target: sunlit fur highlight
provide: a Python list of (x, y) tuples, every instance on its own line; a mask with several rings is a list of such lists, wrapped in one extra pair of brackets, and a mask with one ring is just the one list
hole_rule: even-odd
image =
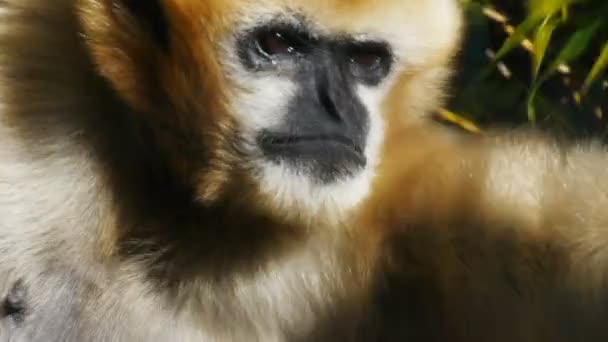
[[(462, 23), (454, 0), (204, 0), (158, 0), (168, 25), (168, 46), (163, 46), (152, 35), (144, 17), (134, 15), (126, 6), (139, 4), (125, 0), (0, 0), (0, 223), (0, 341), (373, 341), (607, 341), (605, 325), (608, 252), (606, 245), (608, 186), (604, 181), (608, 160), (604, 148), (593, 144), (569, 144), (531, 132), (512, 134), (490, 132), (481, 137), (463, 136), (428, 123), (427, 113), (442, 103)], [(234, 58), (231, 42), (242, 29), (276, 17), (293, 20), (301, 14), (319, 34), (385, 38), (395, 50), (395, 69), (381, 87), (357, 90), (372, 116), (368, 168), (353, 178), (320, 186), (295, 170), (258, 161), (251, 139), (255, 130), (278, 122), (286, 100), (271, 101), (263, 88), (281, 89), (280, 96), (289, 96), (295, 89), (275, 78), (247, 79)], [(25, 288), (26, 320), (20, 322), (4, 312), (5, 298), (16, 286)]]

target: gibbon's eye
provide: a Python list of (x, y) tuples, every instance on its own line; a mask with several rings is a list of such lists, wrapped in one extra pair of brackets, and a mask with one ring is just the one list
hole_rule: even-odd
[(290, 54), (295, 52), (295, 48), (285, 37), (281, 32), (275, 31), (265, 32), (258, 36), (257, 41), (258, 46), (262, 52), (270, 56), (281, 54)]
[(355, 76), (361, 79), (366, 83), (371, 84), (377, 84), (388, 74), (392, 60), (391, 52), (386, 45), (382, 43), (369, 42), (367, 43), (358, 43), (349, 47), (347, 50), (347, 57), (350, 63), (352, 69)]
[(375, 51), (359, 50), (360, 51), (355, 51), (350, 54), (350, 61), (356, 64), (361, 67), (369, 69), (379, 66), (382, 60), (383, 56)]
[(313, 46), (315, 43), (313, 38), (305, 29), (287, 24), (275, 23), (257, 27), (250, 31), (248, 31), (237, 40), (237, 52), (243, 64), (251, 71), (276, 71), (277, 66), (281, 70), (294, 70), (300, 60), (312, 51)]
[(258, 50), (264, 55), (271, 58), (281, 56), (287, 56), (303, 52), (305, 47), (305, 40), (296, 32), (291, 32), (285, 29), (267, 29), (259, 32), (255, 37)]

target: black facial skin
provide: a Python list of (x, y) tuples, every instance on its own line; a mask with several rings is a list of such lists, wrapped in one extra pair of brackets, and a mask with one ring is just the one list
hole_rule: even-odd
[(287, 118), (281, 127), (259, 132), (258, 144), (267, 158), (273, 161), (284, 161), (313, 174), (319, 182), (328, 183), (340, 178), (351, 176), (366, 165), (367, 161), (364, 154), (369, 128), (369, 114), (356, 92), (357, 85), (376, 86), (389, 74), (392, 62), (391, 52), (387, 44), (375, 41), (361, 42), (348, 37), (334, 38), (314, 37), (300, 26), (273, 24), (256, 28), (238, 39), (238, 49), (242, 63), (250, 72), (290, 78), (298, 85), (298, 92), (289, 103)]

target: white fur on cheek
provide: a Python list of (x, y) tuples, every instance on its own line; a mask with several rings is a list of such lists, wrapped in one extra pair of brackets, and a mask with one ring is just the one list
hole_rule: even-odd
[(234, 109), (233, 112), (241, 128), (245, 134), (255, 134), (261, 130), (279, 126), (285, 118), (288, 111), (289, 100), (293, 97), (297, 87), (291, 80), (275, 76), (261, 76), (255, 77), (243, 72), (240, 83), (243, 90), (232, 104)]
[(375, 170), (379, 162), (381, 148), (384, 138), (384, 124), (381, 111), (380, 109), (384, 95), (387, 91), (387, 85), (385, 84), (379, 87), (358, 86), (357, 93), (367, 110), (369, 115), (369, 129), (365, 151), (365, 153), (367, 160), (367, 169)]
[(280, 126), (284, 120), (288, 111), (289, 100), (293, 98), (297, 90), (297, 85), (287, 77), (282, 77), (276, 74), (251, 71), (246, 69), (235, 52), (236, 41), (234, 37), (223, 44), (223, 67), (235, 90), (230, 103), (231, 112), (237, 121), (248, 145), (255, 144), (255, 135), (261, 130)]
[(384, 125), (380, 111), (383, 95), (386, 91), (387, 86), (376, 87), (376, 88), (360, 86), (357, 93), (369, 113), (370, 126), (365, 149), (365, 154), (367, 161), (366, 167), (350, 177), (345, 177), (329, 184), (322, 184), (306, 173), (305, 169), (298, 170), (291, 165), (283, 163), (274, 163), (261, 161), (258, 166), (260, 170), (260, 186), (263, 192), (267, 194), (273, 205), (279, 207), (281, 212), (291, 213), (295, 212), (304, 217), (312, 220), (316, 217), (320, 216), (336, 221), (342, 220), (348, 212), (366, 198), (370, 191), (371, 184), (379, 161), (380, 150), (383, 140)]

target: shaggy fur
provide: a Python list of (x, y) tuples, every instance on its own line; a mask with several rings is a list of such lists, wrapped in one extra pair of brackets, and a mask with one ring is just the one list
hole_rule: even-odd
[[(259, 0), (146, 0), (0, 0), (0, 341), (604, 341), (608, 336), (605, 326), (606, 248), (608, 185), (603, 179), (608, 159), (600, 146), (559, 143), (531, 132), (467, 137), (434, 126), (425, 120), (426, 113), (441, 103), (452, 56), (459, 40), (460, 17), (454, 0)], [(358, 90), (371, 115), (370, 166), (355, 181), (320, 187), (282, 169), (268, 170), (248, 158), (250, 130), (276, 119), (284, 105), (274, 94), (290, 95), (289, 85), (279, 87), (272, 81), (247, 79), (236, 63), (231, 43), (240, 30), (280, 15), (289, 21), (296, 16), (304, 16), (319, 34), (380, 38), (392, 44), (396, 60), (390, 78), (379, 88)]]

